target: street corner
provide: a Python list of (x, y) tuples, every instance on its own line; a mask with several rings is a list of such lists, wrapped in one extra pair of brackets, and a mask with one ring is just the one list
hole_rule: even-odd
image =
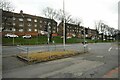
[(120, 67), (119, 67), (117, 68), (116, 68), (110, 71), (103, 76), (103, 78), (118, 78), (118, 74), (120, 71)]

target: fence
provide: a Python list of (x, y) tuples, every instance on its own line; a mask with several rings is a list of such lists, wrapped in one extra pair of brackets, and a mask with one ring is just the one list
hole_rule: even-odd
[[(18, 50), (19, 48), (19, 53), (23, 53), (28, 54), (32, 52), (38, 52), (51, 51), (63, 51), (64, 50), (64, 46), (63, 45), (59, 45), (53, 44), (55, 45), (44, 45), (40, 46), (36, 45), (35, 47), (35, 45), (31, 46), (17, 46)], [(78, 44), (66, 44), (65, 46), (65, 50), (68, 50), (82, 52), (88, 52), (88, 45)]]

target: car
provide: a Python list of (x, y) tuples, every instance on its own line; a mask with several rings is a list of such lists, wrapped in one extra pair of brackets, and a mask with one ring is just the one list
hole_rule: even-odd
[(32, 36), (28, 34), (21, 37), (25, 38), (31, 38)]
[(69, 39), (73, 37), (69, 36), (66, 38)]
[(13, 34), (9, 33), (5, 35), (5, 37), (10, 38), (16, 38), (20, 36)]

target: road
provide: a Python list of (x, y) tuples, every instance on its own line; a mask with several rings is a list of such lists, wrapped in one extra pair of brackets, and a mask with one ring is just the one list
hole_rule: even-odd
[[(117, 44), (113, 43), (94, 43), (92, 44), (88, 44), (88, 47), (89, 53), (84, 54), (75, 56), (74, 57), (64, 58), (66, 59), (61, 59), (53, 61), (40, 63), (29, 65), (25, 63), (24, 62), (19, 60), (13, 56), (10, 56), (17, 53), (18, 55), (19, 51), (18, 47), (14, 46), (14, 47), (3, 46), (3, 77), (6, 78), (92, 78), (101, 78), (109, 71), (117, 67), (118, 67), (118, 48)], [(66, 45), (66, 49), (71, 49), (76, 50), (83, 51), (83, 45), (81, 44), (68, 44), (70, 45)], [(47, 46), (23, 46), (26, 47), (30, 47), (28, 48), (32, 51), (35, 50), (41, 50), (39, 51), (46, 49), (46, 50), (48, 49)], [(54, 44), (53, 46), (49, 46), (49, 48), (50, 50), (55, 49)], [(63, 48), (63, 46), (61, 45), (56, 45), (56, 48), (60, 47)]]

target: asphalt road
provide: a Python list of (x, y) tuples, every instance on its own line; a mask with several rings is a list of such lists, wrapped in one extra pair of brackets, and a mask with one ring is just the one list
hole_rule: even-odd
[[(20, 47), (15, 46), (13, 47), (3, 46), (3, 77), (6, 78), (92, 78), (100, 78), (104, 76), (107, 72), (117, 67), (118, 67), (118, 47), (116, 43), (94, 43), (92, 44), (88, 44), (88, 47), (89, 53), (84, 54), (76, 56), (63, 59), (47, 62), (35, 64), (29, 65), (25, 63), (24, 62), (17, 59), (16, 57), (15, 57), (11, 55), (18, 54), (25, 50), (21, 50)], [(29, 48), (29, 51), (34, 51), (49, 50), (56, 49), (56, 50), (60, 48), (63, 49), (63, 46), (61, 45), (57, 45), (55, 49), (55, 45), (51, 45), (53, 46), (49, 46), (49, 49), (48, 46), (23, 46)], [(81, 51), (83, 51), (83, 45), (81, 44), (68, 44), (70, 45), (66, 45), (66, 49)]]

